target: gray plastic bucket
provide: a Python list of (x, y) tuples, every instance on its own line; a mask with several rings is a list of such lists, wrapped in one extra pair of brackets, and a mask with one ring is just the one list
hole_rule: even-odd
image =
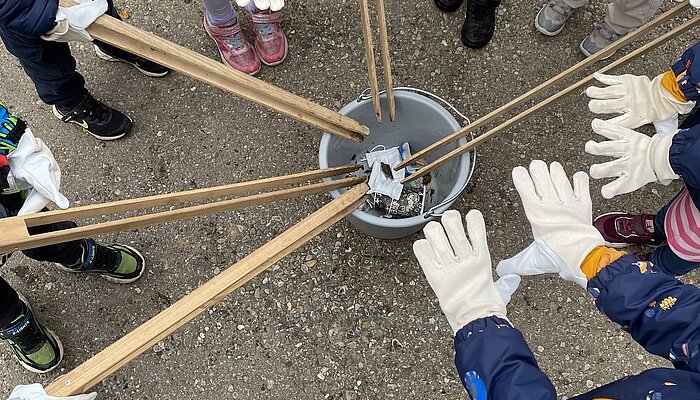
[[(340, 113), (348, 116), (369, 127), (372, 133), (361, 143), (350, 141), (328, 133), (323, 134), (319, 150), (319, 160), (320, 168), (325, 168), (355, 163), (374, 147), (381, 144), (388, 148), (409, 142), (413, 154), (448, 135), (460, 129), (460, 125), (450, 112), (427, 96), (442, 102), (460, 116), (468, 121), (468, 119), (447, 102), (432, 93), (412, 88), (395, 88), (396, 119), (393, 123), (389, 121), (386, 95), (381, 93), (383, 124), (378, 124), (375, 117), (373, 106), (367, 91), (358, 98), (341, 109)], [(450, 161), (433, 172), (433, 178), (436, 182), (436, 197), (440, 203), (427, 210), (423, 215), (400, 219), (388, 219), (368, 214), (360, 210), (356, 210), (347, 218), (357, 229), (371, 236), (386, 239), (396, 239), (411, 235), (421, 230), (426, 223), (439, 216), (450, 207), (466, 187), (474, 170), (476, 152), (472, 151)], [(463, 138), (426, 157), (427, 162), (431, 162), (467, 141)], [(340, 196), (344, 189), (330, 192), (333, 198)]]

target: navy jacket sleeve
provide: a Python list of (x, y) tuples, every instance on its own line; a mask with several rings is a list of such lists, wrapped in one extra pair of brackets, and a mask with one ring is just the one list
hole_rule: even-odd
[(59, 0), (0, 0), (0, 25), (8, 29), (30, 37), (39, 37), (53, 28), (55, 24), (55, 19), (59, 4)]
[(682, 129), (675, 135), (670, 149), (669, 158), (672, 169), (683, 179), (688, 189), (696, 207), (700, 210), (700, 124), (687, 129)]
[(512, 327), (508, 321), (497, 317), (488, 317), (475, 320), (458, 331), (455, 337), (455, 361), (460, 379), (473, 400), (557, 400), (556, 392), (550, 380), (539, 368), (533, 355), (520, 331)]
[(700, 55), (700, 42), (698, 42), (685, 51), (679, 60), (672, 65), (672, 69), (678, 80), (678, 84), (686, 99), (690, 101), (696, 101), (700, 99), (700, 60), (695, 62), (696, 55)]
[(633, 255), (626, 255), (600, 271), (588, 284), (588, 290), (596, 300), (597, 307), (613, 321), (619, 325), (650, 353), (667, 358), (678, 368), (700, 373), (700, 289), (692, 285), (686, 285), (671, 276), (656, 270), (652, 263), (644, 261)]

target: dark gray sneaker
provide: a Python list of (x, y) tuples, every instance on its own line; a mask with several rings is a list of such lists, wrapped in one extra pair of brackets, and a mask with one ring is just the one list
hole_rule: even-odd
[(75, 107), (63, 107), (55, 105), (52, 108), (53, 114), (63, 122), (77, 124), (97, 139), (108, 141), (119, 139), (129, 133), (132, 128), (133, 124), (132, 120), (126, 115), (117, 110), (107, 106), (88, 93)]
[(570, 6), (562, 0), (550, 0), (549, 3), (543, 6), (535, 17), (534, 23), (537, 30), (543, 34), (549, 36), (554, 36), (560, 33), (564, 28), (568, 20), (574, 13), (577, 9)]
[[(595, 28), (592, 33), (581, 42), (580, 48), (584, 55), (588, 57), (602, 50), (624, 35), (616, 33), (605, 21), (601, 21)], [(602, 61), (613, 56), (616, 52), (613, 52), (601, 59)]]
[(74, 265), (56, 264), (61, 268), (71, 272), (80, 272), (95, 273), (100, 275), (111, 282), (123, 284), (131, 283), (139, 279), (142, 275), (145, 269), (145, 261), (143, 256), (135, 249), (129, 246), (118, 244), (104, 245), (96, 242), (92, 239), (84, 239), (82, 243), (83, 251), (81, 258)]
[(29, 371), (37, 373), (46, 373), (57, 367), (63, 358), (63, 347), (57, 336), (50, 330), (46, 328), (35, 318), (29, 305), (25, 298), (19, 295), (22, 306), (22, 311), (12, 322), (9, 327), (0, 330), (0, 338), (8, 343), (19, 363)]

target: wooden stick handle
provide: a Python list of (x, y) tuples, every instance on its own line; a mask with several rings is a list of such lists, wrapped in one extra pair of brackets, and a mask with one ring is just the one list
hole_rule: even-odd
[[(265, 106), (303, 122), (351, 140), (361, 141), (362, 136), (369, 134), (369, 129), (350, 118), (293, 94), (285, 90), (226, 66), (216, 61), (110, 16), (100, 16), (88, 29), (88, 33), (95, 38), (199, 80)], [(67, 0), (59, 0), (63, 6), (71, 6), (74, 2)]]
[(365, 183), (351, 189), (312, 214), (184, 297), (65, 375), (60, 377), (45, 388), (48, 394), (54, 396), (69, 396), (86, 392), (105, 378), (169, 335), (192, 319), (220, 301), (263, 271), (325, 230), (352, 212), (364, 201), (364, 197), (369, 188)]
[(395, 106), (395, 101), (393, 87), (393, 81), (390, 52), (388, 40), (388, 32), (384, 0), (376, 0), (377, 14), (382, 61), (385, 79), (385, 84), (390, 121), (394, 122), (396, 113)]
[(288, 199), (327, 192), (341, 188), (361, 184), (366, 178), (364, 177), (352, 177), (265, 193), (207, 204), (200, 205), (139, 216), (132, 217), (62, 230), (22, 237), (4, 238), (0, 244), (0, 254), (3, 254), (91, 237), (155, 225), (205, 215), (238, 209)]
[(624, 46), (645, 35), (678, 15), (690, 7), (689, 1), (685, 0), (683, 3), (663, 13), (653, 20), (622, 37), (604, 49), (583, 60), (525, 93), (483, 116), (465, 127), (425, 148), (400, 163), (395, 167), (397, 171), (409, 165), (443, 147), (473, 132), (504, 114), (526, 103), (547, 90), (591, 66)]
[(368, 71), (371, 96), (377, 122), (381, 124), (382, 120), (381, 111), (381, 105), (379, 95), (379, 88), (377, 75), (372, 33), (370, 25), (370, 21), (368, 0), (359, 0), (361, 20), (362, 30), (364, 39), (366, 60)]
[(350, 173), (359, 169), (361, 165), (355, 164), (309, 171), (287, 175), (225, 185), (215, 187), (198, 189), (139, 198), (89, 205), (61, 210), (48, 211), (14, 218), (22, 218), (28, 227), (36, 226), (65, 221), (133, 211), (145, 208), (161, 206), (168, 206), (185, 202), (209, 199), (271, 188)]
[[(432, 171), (454, 158), (457, 157), (531, 115), (549, 106), (555, 102), (580, 89), (594, 81), (593, 75), (589, 75), (572, 85), (564, 89), (533, 107), (528, 108), (523, 112), (461, 146), (444, 155), (428, 165), (422, 168), (412, 175), (404, 179), (401, 183), (405, 184), (428, 174)], [(599, 73), (606, 73), (614, 69), (626, 64), (650, 50), (658, 46), (691, 29), (700, 22), (700, 16), (698, 16), (669, 31), (634, 51), (597, 71)]]

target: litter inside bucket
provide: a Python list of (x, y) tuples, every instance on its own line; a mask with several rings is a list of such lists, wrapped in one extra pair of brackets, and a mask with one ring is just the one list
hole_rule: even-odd
[[(322, 138), (319, 153), (320, 168), (326, 168), (347, 164), (360, 163), (367, 153), (382, 144), (386, 149), (408, 143), (413, 154), (461, 128), (451, 113), (434, 101), (423, 95), (407, 90), (395, 90), (396, 120), (392, 123), (385, 117), (382, 124), (377, 123), (371, 101), (362, 98), (345, 106), (340, 112), (369, 127), (372, 133), (361, 144), (326, 133)], [(353, 225), (364, 233), (381, 238), (399, 238), (418, 232), (429, 220), (447, 210), (456, 199), (470, 178), (471, 166), (471, 158), (468, 152), (457, 158), (451, 160), (431, 173), (432, 196), (428, 198), (422, 214), (406, 218), (386, 218), (379, 216), (369, 207), (366, 211), (355, 210), (348, 218)], [(466, 144), (466, 139), (462, 139), (428, 155), (425, 160), (431, 162), (460, 145)], [(388, 116), (385, 95), (381, 95), (382, 115)], [(334, 191), (330, 193), (334, 199), (340, 195), (342, 191)], [(366, 171), (361, 170), (356, 173), (363, 176)]]

